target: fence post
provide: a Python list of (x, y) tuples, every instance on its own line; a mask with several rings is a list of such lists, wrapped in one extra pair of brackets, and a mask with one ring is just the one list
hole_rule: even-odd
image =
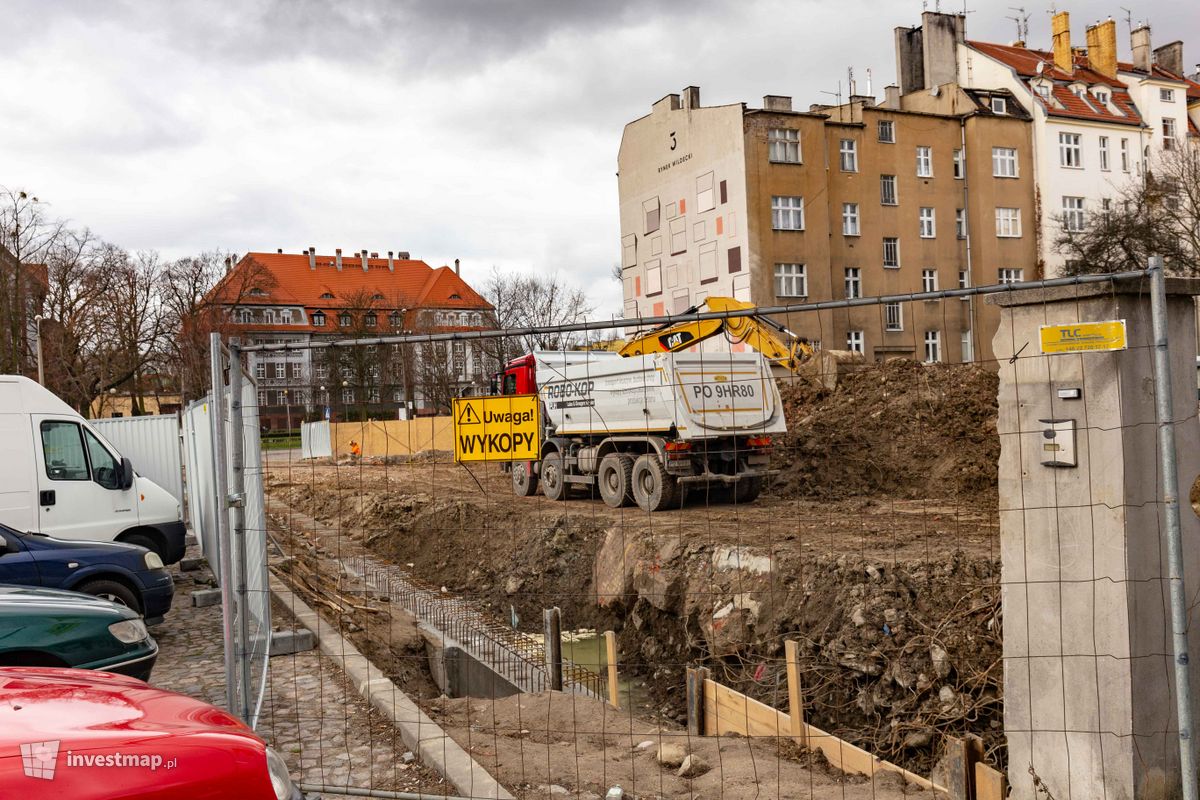
[(212, 437), (214, 482), (220, 588), (222, 603), (222, 625), (224, 644), (224, 659), (226, 707), (230, 713), (239, 714), (242, 705), (238, 698), (240, 686), (237, 676), (237, 638), (234, 631), (235, 617), (232, 559), (230, 548), (229, 518), (227, 505), (228, 481), (224, 412), (224, 347), (219, 333), (210, 333), (210, 372), (211, 384), (210, 425)]
[(606, 649), (607, 673), (607, 680), (609, 703), (615, 708), (620, 708), (617, 658), (616, 639), (615, 632), (610, 630), (604, 633)]
[(559, 608), (544, 609), (545, 654), (550, 681), (550, 690), (563, 691), (563, 672), (561, 630), (561, 613)]
[(248, 565), (245, 530), (245, 499), (244, 428), (242, 395), (242, 371), (239, 347), (236, 339), (229, 344), (230, 362), (229, 382), (230, 390), (230, 462), (232, 481), (229, 490), (228, 506), (232, 509), (232, 534), (235, 550), (234, 555), (238, 616), (238, 654), (241, 686), (240, 717), (251, 725), (252, 686), (251, 681), (248, 587), (247, 580)]
[(1198, 800), (1195, 744), (1192, 740), (1192, 714), (1188, 635), (1188, 612), (1184, 581), (1183, 554), (1179, 510), (1178, 477), (1172, 396), (1164, 267), (1163, 258), (1157, 256), (1150, 258), (1151, 284), (1151, 310), (1153, 329), (1155, 399), (1165, 524), (1168, 548), (1168, 573), (1174, 656), (1174, 671), (1182, 788), (1182, 800)]
[(785, 653), (789, 700), (789, 713), (791, 721), (791, 735), (797, 743), (806, 746), (808, 742), (807, 727), (804, 716), (802, 689), (799, 672), (798, 641), (788, 639), (785, 643)]
[(686, 698), (688, 722), (688, 734), (695, 736), (704, 736), (706, 728), (704, 693), (705, 682), (708, 678), (709, 672), (708, 668), (692, 668), (688, 667), (686, 677)]

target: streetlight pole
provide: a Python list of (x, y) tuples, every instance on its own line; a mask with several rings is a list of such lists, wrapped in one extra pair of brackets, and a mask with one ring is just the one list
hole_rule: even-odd
[(37, 365), (38, 383), (43, 386), (45, 385), (44, 374), (44, 366), (41, 327), (43, 316), (39, 314), (35, 316), (36, 336), (36, 347)]

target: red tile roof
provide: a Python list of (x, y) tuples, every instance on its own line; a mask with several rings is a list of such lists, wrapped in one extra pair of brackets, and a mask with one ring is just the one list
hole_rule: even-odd
[[(1012, 68), (1027, 83), (1039, 76), (1038, 64), (1044, 64), (1040, 77), (1054, 81), (1052, 95), (1059, 105), (1049, 104), (1030, 87), (1030, 91), (1049, 115), (1139, 126), (1143, 125), (1143, 121), (1125, 86), (1116, 80), (1090, 69), (1085, 56), (1075, 55), (1071, 74), (1055, 66), (1052, 53), (1022, 47), (975, 41), (968, 41), (970, 47)], [(1100, 85), (1108, 87), (1112, 104), (1119, 113), (1114, 113), (1091, 97), (1086, 101), (1076, 96), (1068, 86), (1075, 82), (1083, 82), (1089, 86)]]

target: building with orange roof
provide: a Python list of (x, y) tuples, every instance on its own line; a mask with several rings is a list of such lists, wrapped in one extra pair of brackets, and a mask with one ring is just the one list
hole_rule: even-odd
[(317, 254), (314, 247), (298, 254), (251, 252), (240, 259), (213, 290), (212, 297), (229, 314), (230, 330), (247, 343), (295, 343), (295, 350), (248, 352), (248, 366), (259, 387), (260, 421), (267, 428), (292, 428), (305, 419), (386, 419), (446, 411), (450, 396), (473, 392), (486, 384), (485, 355), (477, 344), (462, 342), (416, 345), (367, 345), (351, 348), (312, 348), (307, 346), (320, 340), (370, 338), (393, 334), (478, 330), (493, 327), (493, 306), (461, 278), (457, 264), (435, 268), (405, 252), (388, 252), (385, 258), (365, 250), (347, 256), (339, 249), (331, 256)]
[(948, 84), (1009, 91), (1031, 112), (1038, 217), (1034, 225), (1040, 262), (1048, 278), (1062, 273), (1067, 264), (1054, 245), (1065, 227), (1082, 230), (1090, 214), (1101, 212), (1131, 183), (1141, 182), (1160, 153), (1182, 145), (1200, 124), (1200, 85), (1183, 75), (1183, 44), (1177, 41), (1152, 50), (1149, 26), (1142, 25), (1131, 31), (1132, 62), (1118, 61), (1116, 23), (1111, 19), (1086, 27), (1086, 48), (1072, 44), (1069, 13), (1063, 10), (1052, 17), (1052, 49), (1036, 50), (1021, 42), (998, 44), (966, 39), (964, 15), (925, 12), (920, 27), (896, 29), (898, 77), (902, 96), (933, 91)]

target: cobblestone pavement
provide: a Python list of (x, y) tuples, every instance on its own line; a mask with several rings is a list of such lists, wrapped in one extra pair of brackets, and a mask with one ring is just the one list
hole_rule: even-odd
[[(284, 756), (297, 782), (435, 794), (454, 794), (454, 788), (432, 770), (414, 761), (405, 764), (406, 748), (392, 724), (365, 703), (332, 662), (316, 650), (272, 658), (258, 733)], [(224, 670), (220, 606), (192, 607), (191, 592), (214, 585), (209, 569), (182, 573), (175, 566), (176, 596), (165, 622), (151, 629), (161, 649), (152, 677), (152, 684), (219, 705), (224, 704)], [(276, 628), (291, 626), (286, 610), (275, 607), (272, 620)], [(323, 799), (343, 796), (323, 792)]]

